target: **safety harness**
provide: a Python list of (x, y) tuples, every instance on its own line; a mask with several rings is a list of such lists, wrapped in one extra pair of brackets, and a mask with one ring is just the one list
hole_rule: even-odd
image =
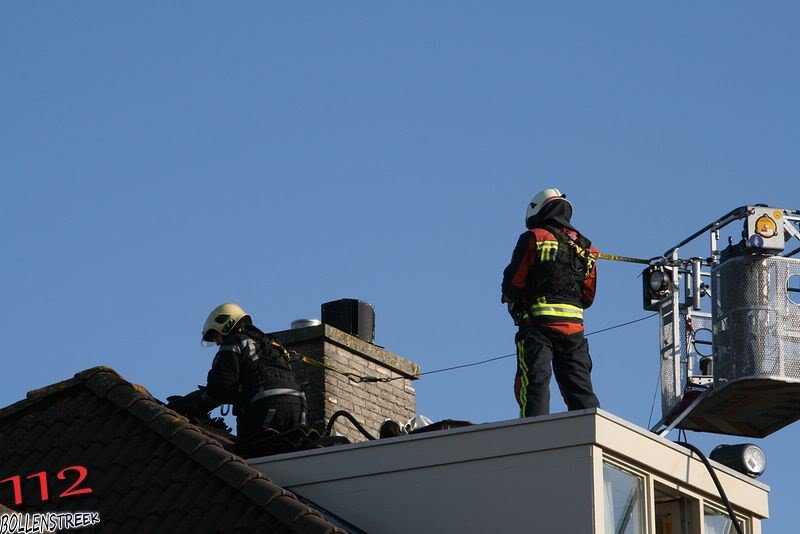
[(591, 275), (596, 257), (591, 251), (591, 242), (579, 234), (576, 241), (561, 230), (551, 227), (545, 227), (557, 239), (537, 242), (538, 254), (538, 263), (534, 272), (530, 274), (528, 288), (531, 298), (522, 309), (513, 314), (518, 324), (529, 326), (534, 321), (557, 322), (575, 322), (579, 323), (583, 321), (583, 307), (581, 297), (583, 281)]

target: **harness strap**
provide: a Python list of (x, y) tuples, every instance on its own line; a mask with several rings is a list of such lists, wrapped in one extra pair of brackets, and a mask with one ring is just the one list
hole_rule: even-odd
[(595, 256), (590, 250), (579, 245), (569, 236), (559, 230), (552, 228), (547, 229), (556, 235), (563, 237), (567, 244), (569, 246), (575, 251), (577, 255), (584, 263), (586, 270), (583, 277), (587, 278), (591, 275), (592, 268), (597, 258)]
[(301, 391), (296, 390), (288, 388), (273, 388), (271, 389), (261, 390), (252, 397), (250, 401), (251, 405), (254, 402), (263, 398), (280, 395), (288, 395), (300, 397), (305, 400), (305, 394)]
[(296, 351), (287, 349), (282, 343), (274, 337), (264, 333), (252, 325), (246, 326), (252, 332), (259, 333), (263, 341), (281, 352), (283, 357), (291, 363), (293, 357), (298, 358), (304, 363), (310, 365), (326, 369), (346, 377), (350, 380), (357, 383), (370, 382), (387, 382), (391, 379), (385, 378), (378, 378), (370, 376), (362, 376), (355, 373), (342, 371), (337, 369)]

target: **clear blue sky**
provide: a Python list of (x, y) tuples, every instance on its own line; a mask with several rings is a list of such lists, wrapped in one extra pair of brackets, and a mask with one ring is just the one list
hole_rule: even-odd
[[(430, 370), (513, 352), (514, 328), (499, 301), (499, 278), (521, 231), (526, 201), (541, 188), (559, 186), (575, 204), (575, 223), (605, 252), (650, 257), (736, 206), (759, 202), (797, 209), (800, 150), (798, 4), (791, 2), (558, 3), (450, 1), (446, 2), (176, 3), (2, 3), (0, 10), (0, 221), (4, 229), (0, 321), (5, 327), (4, 363), (0, 381), (0, 407), (23, 398), (28, 390), (56, 382), (94, 365), (108, 365), (161, 398), (203, 384), (214, 350), (199, 347), (200, 328), (210, 308), (224, 301), (239, 301), (265, 330), (281, 330), (300, 317), (319, 317), (319, 303), (343, 297), (361, 298), (377, 306), (376, 342)], [(657, 322), (652, 320), (591, 338), (595, 386), (604, 409), (646, 427), (658, 372)], [(518, 411), (512, 394), (513, 358), (479, 367), (427, 377), (416, 383), (419, 411), (432, 419), (453, 418), (482, 422), (514, 418)], [(761, 441), (770, 462), (764, 480), (772, 486), (770, 533), (793, 532), (799, 491), (798, 424)], [(643, 316), (637, 266), (601, 263), (597, 303), (587, 314), (588, 331)], [(730, 437), (689, 435), (707, 451)], [(564, 409), (554, 390), (553, 412)]]

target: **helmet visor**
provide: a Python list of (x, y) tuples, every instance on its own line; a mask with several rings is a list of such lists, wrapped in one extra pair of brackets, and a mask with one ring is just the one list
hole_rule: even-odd
[(217, 344), (217, 335), (219, 335), (215, 330), (209, 329), (203, 336), (200, 344), (204, 347), (209, 347), (213, 346)]

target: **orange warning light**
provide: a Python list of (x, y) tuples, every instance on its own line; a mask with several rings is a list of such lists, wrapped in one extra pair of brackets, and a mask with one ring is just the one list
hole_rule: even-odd
[(777, 227), (777, 223), (771, 218), (768, 215), (764, 214), (757, 219), (755, 225), (755, 232), (759, 235), (765, 238), (770, 238), (776, 236), (778, 233)]

